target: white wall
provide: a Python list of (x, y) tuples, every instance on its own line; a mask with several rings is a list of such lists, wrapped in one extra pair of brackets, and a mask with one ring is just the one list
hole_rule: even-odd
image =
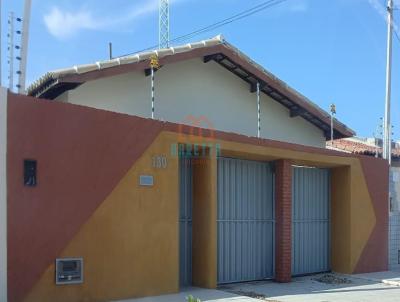
[(390, 181), (389, 186), (391, 201), (390, 207), (389, 224), (389, 269), (395, 271), (400, 271), (399, 253), (400, 251), (400, 167), (390, 167)]
[(6, 159), (7, 137), (7, 91), (4, 87), (0, 87), (0, 301), (7, 302), (7, 198), (6, 167)]
[(390, 214), (389, 219), (389, 270), (394, 271), (400, 271), (399, 255), (400, 247), (400, 214), (399, 212), (395, 212)]
[[(156, 73), (156, 95), (155, 118), (180, 123), (188, 123), (184, 120), (189, 114), (197, 117), (204, 116), (213, 124), (215, 129), (252, 136), (257, 136), (257, 113), (256, 94), (249, 93), (249, 85), (242, 80), (214, 62), (204, 63), (198, 58), (178, 63), (166, 65)], [(61, 102), (67, 99), (69, 102), (124, 113), (146, 117), (151, 117), (150, 86), (150, 77), (145, 77), (144, 72), (133, 72), (130, 73), (88, 82), (58, 98)], [(289, 110), (262, 93), (261, 103), (262, 123), (261, 137), (320, 147), (325, 147), (325, 140), (322, 131), (300, 117), (290, 118)]]

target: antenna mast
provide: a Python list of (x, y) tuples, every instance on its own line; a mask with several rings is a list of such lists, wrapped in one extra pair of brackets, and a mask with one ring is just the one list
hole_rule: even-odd
[(159, 0), (159, 49), (167, 48), (169, 47), (170, 35), (169, 30), (170, 32), (169, 13), (169, 0)]
[(27, 61), (28, 50), (29, 36), (29, 30), (31, 10), (31, 0), (25, 0), (24, 9), (23, 23), (22, 30), (21, 56), (20, 65), (20, 69), (18, 75), (18, 92), (21, 94), (25, 94), (26, 77)]

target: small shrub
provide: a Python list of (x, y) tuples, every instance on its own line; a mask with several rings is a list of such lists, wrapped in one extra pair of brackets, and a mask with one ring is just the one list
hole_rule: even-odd
[(195, 298), (191, 295), (190, 294), (187, 298), (187, 302), (201, 302), (201, 300), (197, 298)]

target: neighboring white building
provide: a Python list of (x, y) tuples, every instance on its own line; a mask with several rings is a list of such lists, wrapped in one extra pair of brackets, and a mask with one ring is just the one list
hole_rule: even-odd
[(389, 226), (389, 269), (391, 270), (400, 271), (400, 167), (391, 167), (390, 172), (390, 203)]
[[(149, 60), (154, 54), (158, 57), (162, 66), (155, 74), (155, 118), (178, 123), (191, 124), (189, 116), (202, 117), (209, 123), (203, 127), (257, 137), (258, 125), (256, 82), (260, 83), (261, 90), (260, 105), (261, 137), (276, 140), (324, 148), (326, 139), (330, 137), (329, 114), (314, 104), (258, 65), (220, 37), (214, 39), (158, 51), (148, 52), (89, 65), (76, 66), (72, 68), (48, 73), (29, 88), (29, 94), (34, 96), (144, 117), (151, 117), (151, 78), (149, 74)], [(339, 138), (353, 136), (354, 132), (335, 120), (335, 137)]]

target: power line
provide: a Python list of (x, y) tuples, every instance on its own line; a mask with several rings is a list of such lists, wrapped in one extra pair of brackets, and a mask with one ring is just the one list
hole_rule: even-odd
[(234, 22), (250, 16), (266, 9), (277, 5), (283, 2), (285, 2), (288, 0), (270, 0), (261, 4), (230, 17), (223, 20), (210, 25), (186, 35), (185, 35), (175, 39), (181, 42), (188, 39), (189, 39), (199, 34), (200, 34), (219, 28), (223, 26)]
[[(398, 32), (398, 27), (396, 26), (395, 25), (394, 30), (395, 36), (399, 43), (400, 43), (400, 36)], [(396, 18), (393, 14), (393, 23), (395, 23), (396, 19)]]
[[(199, 29), (184, 35), (175, 38), (169, 41), (171, 43), (176, 43), (185, 41), (194, 37), (201, 34), (211, 31), (226, 25), (240, 20), (248, 17), (262, 11), (282, 3), (289, 0), (269, 0), (264, 2), (249, 9), (243, 11), (232, 16)], [(157, 48), (160, 46), (157, 44), (147, 48), (120, 56), (121, 57), (128, 56), (137, 53)]]
[(398, 30), (394, 30), (396, 38), (397, 38), (398, 42), (400, 42), (400, 37), (397, 31)]
[[(397, 25), (394, 29), (395, 36), (398, 41), (399, 43), (400, 41), (400, 37), (398, 32), (398, 28)], [(395, 17), (393, 17), (393, 24), (395, 21)]]

